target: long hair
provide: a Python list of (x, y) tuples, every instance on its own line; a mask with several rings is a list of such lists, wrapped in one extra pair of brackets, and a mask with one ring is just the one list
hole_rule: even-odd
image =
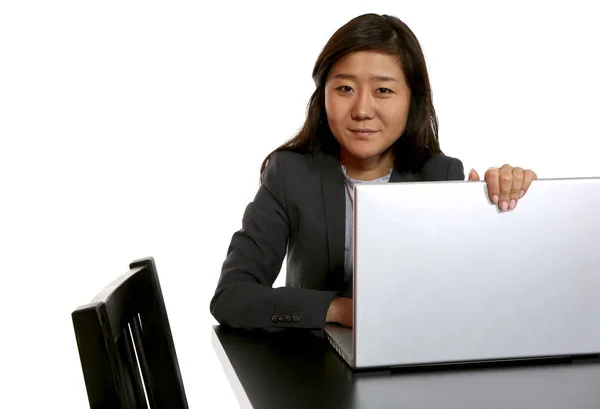
[(400, 59), (402, 67), (411, 95), (407, 124), (403, 133), (394, 144), (393, 148), (395, 167), (400, 171), (418, 171), (429, 157), (441, 152), (438, 139), (438, 122), (432, 100), (431, 89), (425, 60), (420, 44), (411, 29), (397, 17), (370, 13), (355, 17), (336, 31), (324, 47), (315, 63), (312, 74), (316, 88), (309, 100), (305, 122), (299, 132), (291, 139), (270, 153), (263, 161), (260, 171), (262, 173), (268, 163), (270, 157), (274, 152), (285, 150), (308, 154), (323, 152), (335, 155), (339, 155), (339, 145), (329, 129), (325, 108), (325, 83), (332, 66), (341, 58), (349, 53), (359, 51), (376, 51), (396, 56)]

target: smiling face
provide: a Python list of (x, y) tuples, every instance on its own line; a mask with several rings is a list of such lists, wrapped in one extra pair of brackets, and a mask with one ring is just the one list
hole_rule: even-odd
[(336, 62), (329, 73), (325, 85), (325, 105), (328, 123), (333, 135), (339, 144), (342, 163), (347, 167), (350, 173), (370, 172), (370, 176), (375, 177), (385, 174), (393, 165), (393, 156), (390, 148), (403, 133), (407, 122), (411, 97), (410, 89), (407, 84), (398, 57), (373, 51), (359, 51), (348, 54)]

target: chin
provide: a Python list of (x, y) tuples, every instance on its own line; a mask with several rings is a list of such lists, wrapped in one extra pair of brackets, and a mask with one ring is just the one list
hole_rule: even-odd
[(351, 146), (346, 149), (349, 154), (350, 154), (355, 158), (361, 160), (369, 160), (377, 157), (383, 154), (387, 150), (377, 146), (371, 146), (373, 147), (365, 146), (358, 147), (356, 146)]

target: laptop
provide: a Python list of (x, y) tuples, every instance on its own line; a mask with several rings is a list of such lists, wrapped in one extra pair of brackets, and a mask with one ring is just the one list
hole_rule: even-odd
[(324, 331), (334, 348), (352, 369), (405, 367), (489, 362), (600, 356), (600, 178), (536, 179), (515, 210), (502, 213), (488, 200), (485, 182), (446, 181), (355, 185), (354, 194), (354, 324), (352, 329), (328, 323)]

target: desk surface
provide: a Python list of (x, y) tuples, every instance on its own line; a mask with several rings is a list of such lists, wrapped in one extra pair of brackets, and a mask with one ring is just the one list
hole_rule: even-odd
[(399, 372), (383, 371), (353, 372), (331, 348), (326, 340), (305, 332), (293, 331), (275, 333), (241, 330), (215, 326), (213, 330), (213, 345), (242, 407), (302, 409), (336, 408), (353, 409), (363, 408), (376, 409), (391, 408), (500, 409), (525, 408), (588, 409), (600, 407), (600, 362), (561, 363), (462, 369), (415, 370)]

